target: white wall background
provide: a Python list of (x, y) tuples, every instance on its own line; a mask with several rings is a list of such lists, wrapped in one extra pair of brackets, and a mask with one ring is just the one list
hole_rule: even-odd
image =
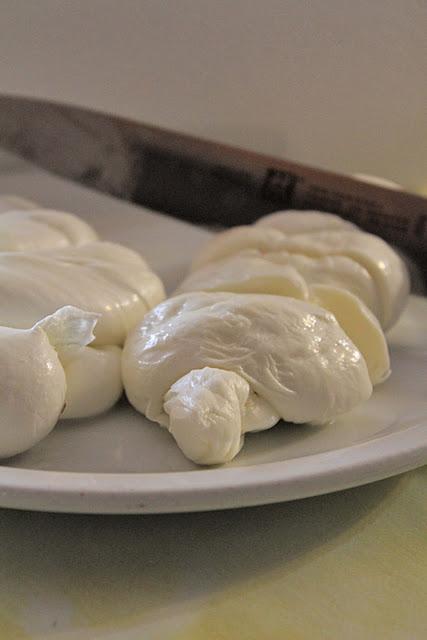
[(427, 187), (427, 0), (0, 0), (0, 91), (46, 97), (99, 108), (160, 125), (342, 171), (362, 171), (386, 176), (413, 188)]

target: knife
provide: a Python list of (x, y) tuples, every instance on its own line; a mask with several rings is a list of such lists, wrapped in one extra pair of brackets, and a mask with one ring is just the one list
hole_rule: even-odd
[(196, 223), (227, 226), (250, 223), (265, 214), (280, 209), (313, 209), (333, 212), (411, 252), (418, 261), (424, 262), (427, 254), (427, 199), (404, 191), (396, 191), (360, 181), (350, 177), (235, 147), (206, 140), (92, 110), (42, 100), (0, 95), (0, 145), (52, 172), (110, 194)]

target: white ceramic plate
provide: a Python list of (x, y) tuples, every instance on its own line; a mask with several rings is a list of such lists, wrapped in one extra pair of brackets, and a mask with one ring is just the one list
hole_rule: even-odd
[[(247, 436), (243, 450), (233, 462), (225, 467), (200, 469), (186, 460), (166, 431), (142, 418), (124, 402), (109, 413), (96, 419), (60, 423), (45, 440), (28, 452), (3, 462), (0, 468), (0, 506), (41, 510), (98, 513), (144, 513), (187, 511), (237, 507), (301, 498), (371, 482), (409, 470), (427, 462), (427, 342), (425, 336), (427, 321), (427, 300), (413, 297), (399, 325), (390, 334), (393, 373), (388, 381), (378, 388), (368, 402), (330, 426), (321, 428), (280, 424), (271, 430)], [(208, 233), (189, 225), (130, 206), (37, 171), (16, 169), (0, 176), (0, 192), (21, 194), (47, 205), (76, 212), (94, 224), (104, 237), (121, 241), (141, 250), (171, 288), (180, 280), (191, 254)]]

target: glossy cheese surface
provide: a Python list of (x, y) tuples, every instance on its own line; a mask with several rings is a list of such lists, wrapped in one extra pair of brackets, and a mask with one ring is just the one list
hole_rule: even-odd
[[(3, 200), (3, 205), (0, 209), (0, 251), (24, 251), (41, 250), (73, 246), (77, 246), (96, 241), (98, 236), (94, 229), (80, 218), (72, 214), (56, 210), (32, 208), (8, 209), (7, 204)], [(15, 204), (13, 198), (11, 204)]]
[(106, 242), (98, 242), (80, 247), (73, 247), (46, 252), (12, 253), (0, 253), (0, 324), (18, 328), (28, 328), (47, 315), (66, 305), (71, 305), (100, 314), (95, 331), (96, 345), (121, 345), (130, 329), (154, 306), (164, 298), (164, 288), (158, 276), (152, 272), (139, 254), (123, 246)]
[[(222, 386), (216, 373), (217, 390), (212, 396), (202, 384), (200, 377), (190, 372), (207, 368), (234, 373), (249, 384), (246, 402), (250, 392), (256, 394), (271, 410), (264, 413), (264, 420), (271, 423), (272, 416), (295, 422), (325, 423), (371, 396), (372, 386), (364, 357), (339, 326), (333, 315), (314, 305), (294, 299), (270, 295), (218, 293), (190, 293), (175, 297), (156, 307), (128, 337), (123, 352), (123, 377), (125, 389), (130, 402), (150, 419), (170, 428), (171, 396), (167, 394), (172, 389), (177, 404), (177, 391), (188, 398), (192, 388), (198, 399), (193, 405), (199, 405), (197, 411), (216, 420), (215, 397), (229, 389), (235, 389), (224, 405), (230, 406), (230, 420), (236, 425), (237, 415), (245, 409), (241, 405), (243, 391), (240, 383)], [(212, 379), (204, 375), (204, 384)], [(241, 420), (239, 430), (245, 431)], [(185, 411), (191, 405), (186, 400)], [(259, 423), (257, 429), (267, 427)]]

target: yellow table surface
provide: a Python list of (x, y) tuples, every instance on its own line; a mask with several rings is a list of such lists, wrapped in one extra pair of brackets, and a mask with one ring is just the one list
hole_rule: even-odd
[(294, 502), (256, 508), (192, 514), (139, 516), (93, 516), (34, 513), (4, 510), (0, 511), (0, 638), (6, 640), (30, 639), (211, 640), (250, 640), (363, 639), (410, 640), (427, 638), (427, 466), (399, 477), (341, 492)]

